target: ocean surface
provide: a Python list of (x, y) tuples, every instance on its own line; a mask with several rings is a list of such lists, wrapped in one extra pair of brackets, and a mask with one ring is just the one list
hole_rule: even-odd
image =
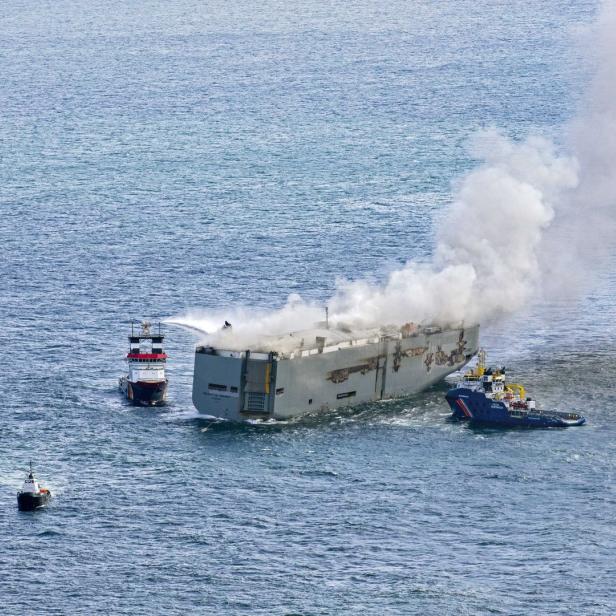
[[(131, 319), (172, 317), (192, 309), (234, 306), (280, 307), (290, 292), (312, 299), (327, 299), (338, 277), (380, 280), (410, 258), (423, 259), (432, 253), (435, 231), (452, 198), (452, 185), (475, 164), (466, 145), (478, 128), (494, 126), (516, 139), (535, 132), (557, 138), (579, 104), (590, 75), (578, 34), (597, 17), (598, 3), (591, 0), (308, 2), (190, 1), (96, 2), (5, 0), (0, 11), (0, 413), (0, 611), (3, 615), (144, 614), (381, 615), (407, 614), (606, 615), (616, 614), (616, 430), (615, 260), (598, 264), (589, 287), (564, 299), (537, 302), (522, 313), (484, 328), (483, 341), (493, 362), (502, 363), (546, 406), (581, 409), (589, 423), (580, 429), (533, 431), (480, 430), (448, 422), (444, 384), (411, 398), (274, 425), (207, 424), (190, 403), (195, 334), (167, 326), (169, 405), (156, 411), (129, 407), (117, 392)], [(19, 514), (14, 500), (29, 461), (55, 496), (47, 510)]]

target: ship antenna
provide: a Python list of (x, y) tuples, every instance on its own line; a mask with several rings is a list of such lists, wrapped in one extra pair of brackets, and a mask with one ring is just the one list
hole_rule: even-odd
[(328, 310), (328, 306), (325, 306), (325, 315), (326, 317), (325, 321), (326, 325), (326, 329), (329, 329), (329, 320), (328, 316), (329, 312)]

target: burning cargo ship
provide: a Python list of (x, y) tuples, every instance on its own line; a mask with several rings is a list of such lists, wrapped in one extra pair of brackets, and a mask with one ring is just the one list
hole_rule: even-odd
[(479, 326), (465, 327), (423, 327), (407, 324), (400, 328), (382, 328), (353, 333), (342, 328), (318, 328), (271, 338), (250, 350), (238, 348), (216, 348), (202, 344), (196, 347), (192, 397), (195, 406), (200, 413), (233, 421), (252, 419), (282, 419), (417, 393), (464, 366), (478, 351)]

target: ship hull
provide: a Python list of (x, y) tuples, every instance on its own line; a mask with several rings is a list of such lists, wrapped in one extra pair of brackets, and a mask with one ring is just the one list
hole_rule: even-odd
[(141, 381), (131, 382), (124, 376), (120, 381), (119, 388), (129, 401), (138, 406), (160, 406), (166, 403), (168, 380), (155, 382)]
[(528, 411), (516, 410), (510, 411), (503, 402), (489, 398), (482, 392), (464, 388), (458, 388), (449, 391), (446, 397), (455, 419), (463, 420), (479, 425), (507, 427), (544, 428), (579, 426), (585, 424), (585, 418), (575, 413), (569, 413), (554, 411), (544, 411), (536, 410)]
[(354, 406), (369, 402), (410, 395), (425, 389), (466, 364), (478, 349), (479, 326), (466, 328), (426, 331), (403, 338), (383, 338), (372, 341), (355, 341), (339, 348), (306, 351), (294, 357), (279, 357), (272, 353), (228, 352), (200, 346), (195, 353), (195, 368), (193, 382), (193, 402), (198, 411), (204, 414), (233, 421), (244, 421), (252, 418), (267, 419), (287, 419), (309, 413), (320, 413), (336, 408)]
[(18, 509), (21, 511), (32, 511), (45, 506), (51, 497), (51, 492), (35, 494), (24, 492), (17, 494), (17, 499)]

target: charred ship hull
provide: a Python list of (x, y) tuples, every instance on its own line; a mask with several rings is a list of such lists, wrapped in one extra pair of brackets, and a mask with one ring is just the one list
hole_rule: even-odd
[(203, 414), (233, 421), (242, 421), (253, 418), (266, 419), (283, 419), (417, 393), (464, 366), (478, 350), (479, 325), (465, 328), (416, 328), (412, 331), (401, 329), (397, 335), (379, 335), (361, 339), (349, 337), (327, 344), (328, 331), (315, 338), (317, 343), (311, 347), (303, 345), (290, 352), (237, 350), (200, 346), (196, 348), (192, 398), (195, 407)]

